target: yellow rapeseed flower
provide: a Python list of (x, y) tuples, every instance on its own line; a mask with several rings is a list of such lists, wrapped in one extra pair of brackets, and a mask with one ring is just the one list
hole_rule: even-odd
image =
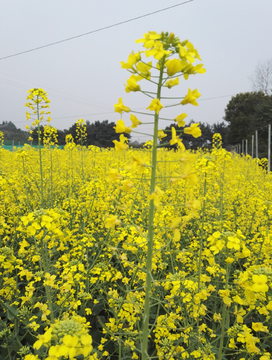
[(119, 154), (124, 150), (126, 150), (130, 147), (127, 144), (128, 140), (122, 133), (119, 138), (120, 142), (116, 141), (118, 140), (113, 140), (113, 142), (115, 145), (115, 149), (117, 153), (118, 154)]
[(147, 108), (148, 109), (151, 111), (153, 111), (153, 110), (158, 114), (160, 110), (164, 107), (161, 103), (159, 99), (153, 99), (150, 104)]
[(170, 89), (174, 86), (178, 85), (179, 83), (179, 78), (177, 77), (178, 78), (168, 80), (165, 84), (165, 86), (169, 88)]
[(178, 124), (178, 127), (183, 127), (185, 125), (185, 121), (183, 120), (189, 115), (185, 113), (183, 113), (179, 115), (174, 119)]
[(106, 218), (105, 223), (106, 228), (110, 229), (114, 229), (116, 227), (114, 226), (118, 226), (122, 223), (121, 222), (117, 217), (117, 216), (114, 215), (110, 215)]
[(114, 105), (115, 109), (115, 112), (117, 112), (121, 114), (123, 113), (121, 112), (129, 112), (130, 110), (130, 108), (126, 106), (123, 105), (123, 102), (121, 97), (120, 96), (118, 103)]
[(130, 128), (125, 126), (125, 124), (123, 120), (121, 119), (117, 121), (116, 126), (117, 127), (114, 127), (116, 133), (129, 133), (133, 130)]
[(130, 119), (132, 123), (131, 128), (135, 128), (139, 125), (143, 123), (135, 116), (136, 115), (131, 114)]
[(253, 283), (252, 288), (251, 286), (252, 291), (257, 292), (266, 292), (268, 291), (268, 287), (267, 282), (268, 280), (266, 275), (260, 274), (262, 275), (253, 275), (252, 278)]
[(193, 90), (192, 92), (190, 88), (188, 89), (188, 93), (181, 102), (182, 105), (190, 104), (189, 103), (193, 105), (198, 106), (198, 103), (196, 101), (197, 98), (201, 96), (197, 89)]
[(198, 127), (199, 123), (195, 123), (197, 124), (191, 124), (191, 126), (189, 127), (184, 128), (184, 132), (185, 134), (189, 134), (193, 136), (194, 138), (198, 138), (199, 137), (202, 135), (201, 129)]
[(127, 85), (123, 85), (126, 86), (125, 91), (128, 93), (132, 91), (135, 92), (140, 91), (141, 89), (140, 85), (138, 85), (137, 81), (139, 81), (139, 78), (135, 75), (130, 75), (132, 76), (128, 79), (127, 80)]

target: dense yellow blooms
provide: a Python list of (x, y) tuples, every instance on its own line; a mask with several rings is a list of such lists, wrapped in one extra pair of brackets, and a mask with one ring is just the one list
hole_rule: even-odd
[[(195, 358), (200, 352), (203, 359), (215, 356), (207, 344), (215, 341), (222, 319), (222, 306), (226, 304), (229, 320), (229, 351), (240, 349), (241, 353), (266, 357), (271, 350), (269, 346), (262, 347), (263, 338), (270, 338), (271, 326), (269, 320), (272, 309), (271, 228), (271, 176), (249, 158), (241, 158), (216, 147), (211, 153), (199, 152), (195, 153), (163, 150), (158, 151), (158, 175), (160, 183), (154, 194), (150, 196), (144, 180), (150, 173), (148, 150), (127, 150), (126, 156), (121, 155), (117, 158), (113, 150), (94, 151), (76, 147), (61, 150), (48, 148), (43, 150), (45, 159), (51, 160), (46, 154), (52, 153), (54, 167), (52, 173), (45, 161), (45, 203), (50, 207), (39, 210), (39, 185), (35, 180), (38, 152), (29, 146), (15, 152), (1, 151), (6, 154), (2, 159), (0, 221), (0, 233), (3, 245), (0, 250), (1, 270), (0, 300), (23, 315), (19, 326), (27, 326), (37, 338), (35, 348), (47, 345), (49, 359), (58, 358), (57, 354), (84, 354), (105, 358), (109, 344), (122, 342), (122, 349), (135, 358), (139, 357), (139, 323), (143, 312), (147, 239), (146, 228), (148, 201), (152, 196), (158, 208), (154, 220), (154, 256), (152, 265), (154, 280), (152, 288), (154, 309), (160, 306), (158, 321), (153, 325), (154, 350), (159, 358), (163, 359), (171, 353), (172, 359)], [(106, 341), (98, 346), (83, 337), (63, 332), (63, 342), (58, 345), (49, 330), (55, 326), (51, 319), (52, 308), (56, 324), (78, 314), (89, 320), (102, 321), (100, 331)], [(190, 345), (196, 335), (205, 346), (200, 348)], [(201, 242), (203, 247), (200, 263), (197, 257)], [(190, 181), (188, 174), (197, 175), (197, 181)], [(53, 309), (46, 295), (46, 285), (49, 291)], [(224, 282), (228, 271), (228, 289)], [(196, 320), (201, 327), (202, 331), (196, 329)], [(25, 359), (37, 358), (35, 353)], [(84, 163), (80, 164), (84, 150)], [(210, 322), (210, 315), (214, 320), (214, 326)], [(177, 180), (170, 182), (169, 175)], [(50, 186), (51, 174), (54, 187)]]
[[(0, 148), (0, 327), (1, 355), (4, 359), (21, 358), (25, 360), (136, 359), (149, 358), (162, 360), (199, 359), (267, 360), (271, 358), (272, 262), (272, 188), (271, 175), (249, 157), (240, 157), (221, 149), (221, 136), (215, 135), (211, 151), (186, 151), (180, 136), (173, 127), (171, 145), (177, 144), (177, 150), (169, 150), (158, 145), (156, 139), (166, 135), (155, 126), (153, 141), (148, 141), (143, 149), (130, 149), (127, 138), (121, 133), (119, 141), (114, 141), (115, 148), (99, 149), (93, 146), (86, 148), (86, 124), (82, 118), (77, 123), (76, 136), (81, 145), (76, 145), (71, 135), (67, 136), (64, 150), (51, 147), (56, 141), (54, 128), (46, 127), (45, 146), (37, 151), (28, 145), (11, 153)], [(181, 42), (174, 34), (149, 32), (139, 41), (148, 50), (130, 54), (126, 63), (122, 62), (121, 66), (133, 73), (126, 85), (126, 92), (141, 91), (138, 81), (151, 79), (151, 68), (160, 71), (160, 87), (170, 88), (178, 83), (171, 77), (205, 72), (202, 64), (194, 65), (196, 59), (201, 60), (198, 52), (188, 40)], [(38, 118), (33, 122), (39, 125), (49, 101), (43, 89), (32, 89), (29, 93), (27, 105)], [(154, 119), (157, 126), (162, 105), (159, 91), (147, 109), (155, 112)], [(116, 132), (129, 132), (142, 122), (132, 115), (132, 126), (128, 129), (122, 119), (117, 122)], [(190, 90), (180, 103), (197, 105), (198, 90)], [(202, 135), (197, 123), (183, 131), (197, 137)], [(114, 110), (121, 114), (131, 110), (119, 99)], [(157, 66), (141, 61), (143, 52), (157, 60)], [(183, 113), (175, 118), (179, 126), (184, 126), (187, 114)], [(156, 162), (150, 157), (156, 149)], [(168, 60), (174, 53), (178, 58)], [(164, 70), (168, 76), (163, 80)]]

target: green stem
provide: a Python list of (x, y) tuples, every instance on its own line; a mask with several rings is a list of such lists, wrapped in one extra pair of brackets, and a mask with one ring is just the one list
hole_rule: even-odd
[[(148, 234), (148, 245), (146, 265), (146, 288), (144, 310), (143, 326), (142, 339), (142, 360), (146, 360), (149, 358), (148, 353), (148, 347), (149, 325), (150, 299), (151, 292), (152, 270), (152, 265), (153, 243), (153, 234), (154, 230), (153, 226), (154, 214), (154, 202), (152, 199), (149, 204)], [(153, 140), (154, 138), (152, 153), (152, 166), (151, 175), (150, 194), (153, 194), (155, 190), (156, 180), (157, 151), (157, 147), (154, 145), (157, 145), (159, 116), (158, 113), (155, 113), (154, 120), (154, 133)], [(161, 93), (162, 81), (164, 66), (165, 58), (161, 62), (160, 74), (157, 91), (157, 99), (161, 99)]]
[(122, 344), (120, 338), (119, 340), (119, 360), (123, 359), (122, 358)]
[[(45, 285), (46, 294), (48, 305), (50, 311), (50, 315), (51, 323), (55, 322), (54, 321), (53, 307), (52, 302), (49, 286), (47, 285)], [(41, 239), (40, 246), (42, 258), (43, 269), (46, 274), (47, 272), (47, 266), (45, 257), (44, 248), (43, 239)]]
[(41, 208), (42, 208), (44, 203), (43, 190), (43, 174), (42, 159), (41, 142), (41, 136), (40, 123), (39, 106), (39, 96), (37, 95), (37, 111), (38, 129), (38, 140), (39, 156), (40, 168), (41, 186)]
[(69, 197), (72, 197), (73, 195), (73, 180), (74, 176), (73, 171), (73, 149), (68, 150), (70, 151), (70, 174), (71, 172), (70, 179), (70, 188)]
[[(198, 272), (198, 293), (200, 289), (201, 270), (201, 261), (203, 246), (204, 228), (204, 221), (206, 202), (206, 187), (207, 189), (206, 180), (206, 173), (203, 175), (205, 176), (204, 183), (204, 198), (202, 212), (202, 224), (201, 229), (200, 248), (199, 253)], [(199, 322), (199, 317), (198, 320)]]
[(23, 161), (23, 168), (24, 182), (26, 194), (27, 200), (28, 209), (30, 212), (30, 205), (28, 191), (26, 183), (26, 178), (25, 163), (25, 158), (24, 155), (22, 159)]
[[(226, 307), (227, 307), (225, 303), (223, 305), (222, 319), (221, 328), (221, 333), (219, 349), (218, 356), (218, 360), (222, 360), (223, 345), (224, 341), (225, 328), (226, 316), (227, 310), (226, 312)], [(227, 270), (226, 279), (226, 287), (224, 288), (228, 289), (229, 273), (229, 265), (227, 265), (227, 267), (226, 272)]]
[(12, 360), (11, 354), (9, 349), (8, 340), (7, 336), (5, 334), (6, 343), (6, 347), (8, 351), (8, 355), (10, 360)]
[(54, 199), (53, 192), (53, 165), (52, 154), (52, 150), (50, 147), (50, 163), (51, 167), (50, 171), (51, 171), (50, 177), (51, 183), (51, 208), (53, 208)]
[(83, 183), (84, 183), (84, 150), (83, 146), (84, 142), (82, 131), (82, 126), (80, 130), (81, 132), (81, 149), (80, 147), (81, 155), (81, 175)]
[(220, 230), (222, 233), (223, 225), (223, 219), (224, 207), (223, 196), (224, 180), (224, 176), (225, 164), (224, 162), (223, 169), (223, 173), (221, 174), (220, 189)]

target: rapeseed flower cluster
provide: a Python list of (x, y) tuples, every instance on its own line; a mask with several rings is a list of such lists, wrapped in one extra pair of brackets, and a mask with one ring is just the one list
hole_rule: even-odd
[[(42, 335), (38, 335), (38, 340), (34, 343), (33, 348), (38, 350), (42, 347), (48, 348), (48, 357), (45, 359), (52, 360), (56, 360), (60, 358), (66, 358), (73, 359), (80, 355), (91, 360), (97, 359), (97, 355), (90, 355), (93, 349), (92, 344), (92, 337), (88, 333), (88, 324), (85, 324), (86, 320), (78, 316), (75, 316), (55, 323)], [(32, 355), (27, 355), (24, 360), (31, 360)]]

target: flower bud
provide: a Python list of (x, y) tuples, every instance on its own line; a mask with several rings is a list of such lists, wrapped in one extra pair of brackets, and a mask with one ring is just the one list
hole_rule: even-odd
[(174, 33), (170, 33), (169, 37), (168, 40), (169, 38), (169, 43), (173, 43), (173, 41), (175, 37)]
[(188, 42), (190, 40), (187, 39), (180, 43), (181, 46), (185, 46)]

